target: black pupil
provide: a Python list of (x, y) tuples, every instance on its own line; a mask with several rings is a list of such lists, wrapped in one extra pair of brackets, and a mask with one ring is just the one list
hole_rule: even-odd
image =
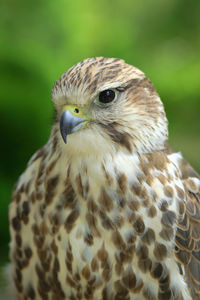
[(104, 103), (105, 103), (105, 104), (110, 102), (114, 100), (115, 96), (115, 92), (112, 90), (107, 90), (100, 92), (99, 97), (99, 102)]

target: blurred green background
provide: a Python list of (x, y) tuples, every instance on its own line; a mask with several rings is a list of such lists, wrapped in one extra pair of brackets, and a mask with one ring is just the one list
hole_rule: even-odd
[(51, 89), (54, 82), (71, 66), (84, 58), (96, 56), (119, 57), (143, 70), (153, 82), (164, 103), (169, 121), (170, 143), (174, 150), (181, 151), (196, 169), (200, 172), (200, 115), (200, 0), (134, 0), (75, 0), (71, 1), (63, 0), (45, 0), (41, 1), (13, 0), (1, 0), (0, 7), (0, 106), (1, 152), (0, 189), (1, 193), (0, 204), (0, 264), (7, 260), (7, 246), (9, 239), (7, 213), (12, 188), (18, 177), (23, 171), (30, 156), (47, 141), (50, 131), (53, 113), (51, 101)]

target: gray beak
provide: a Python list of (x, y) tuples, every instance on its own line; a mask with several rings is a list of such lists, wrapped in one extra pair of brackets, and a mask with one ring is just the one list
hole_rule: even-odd
[(76, 131), (80, 129), (83, 125), (86, 120), (87, 119), (85, 119), (75, 116), (72, 114), (67, 109), (62, 113), (60, 121), (60, 129), (61, 135), (65, 143), (67, 142), (67, 135), (71, 134)]

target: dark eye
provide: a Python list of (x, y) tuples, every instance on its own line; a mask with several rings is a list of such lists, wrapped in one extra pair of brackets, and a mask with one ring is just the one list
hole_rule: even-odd
[(105, 104), (112, 102), (115, 98), (115, 92), (112, 90), (108, 90), (110, 89), (103, 91), (99, 93), (99, 102)]

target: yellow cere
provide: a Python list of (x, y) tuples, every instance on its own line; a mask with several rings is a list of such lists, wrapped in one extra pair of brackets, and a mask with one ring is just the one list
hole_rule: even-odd
[(67, 105), (63, 107), (63, 111), (67, 109), (71, 114), (77, 117), (84, 118), (82, 119), (89, 120), (88, 116), (82, 112), (82, 110), (76, 105)]
[(90, 120), (88, 117), (88, 115), (82, 112), (82, 110), (76, 105), (66, 105), (63, 107), (63, 111), (66, 110), (67, 110), (73, 115), (80, 118), (85, 119), (85, 122), (84, 122), (82, 127), (83, 129)]

